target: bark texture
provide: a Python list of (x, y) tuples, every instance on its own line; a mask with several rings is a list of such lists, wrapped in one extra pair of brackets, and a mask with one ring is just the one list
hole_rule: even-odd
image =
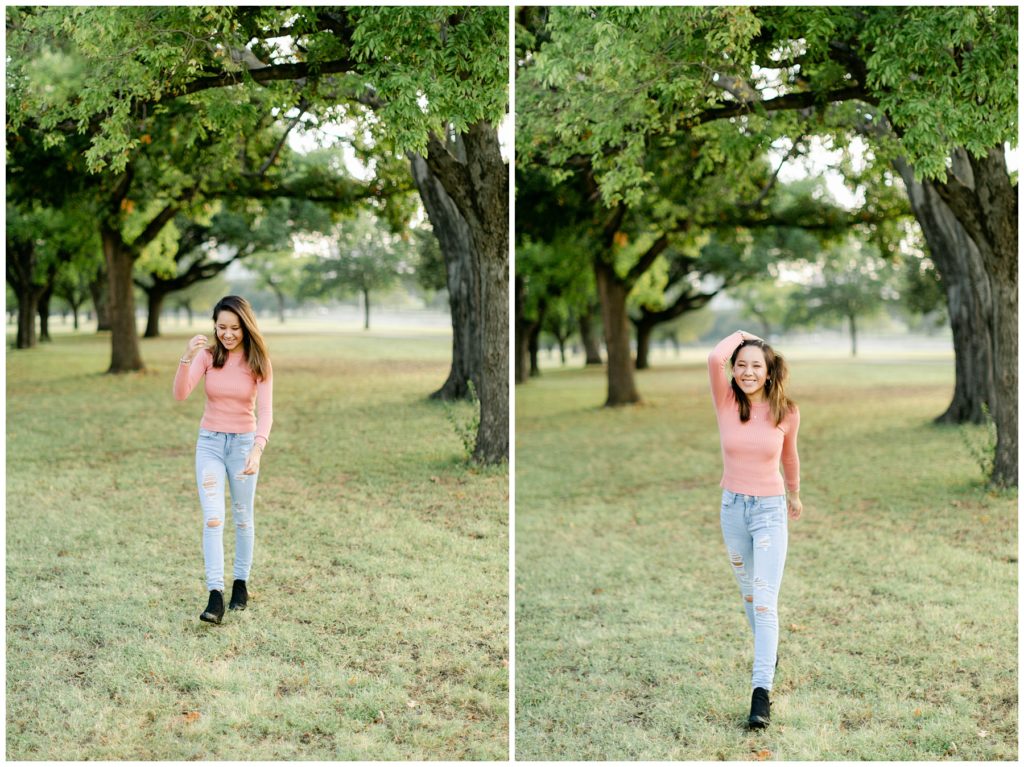
[(593, 329), (594, 315), (594, 310), (592, 306), (579, 318), (580, 333), (585, 355), (585, 365), (587, 366), (603, 364), (598, 339)]
[(106, 331), (110, 331), (110, 324), (107, 295), (109, 286), (109, 281), (105, 271), (101, 268), (95, 278), (90, 282), (89, 289), (90, 294), (97, 319), (97, 332)]
[[(179, 210), (180, 202), (170, 203), (151, 219), (139, 235), (130, 243), (125, 242), (120, 229), (122, 204), (127, 198), (133, 179), (133, 170), (130, 165), (107, 196), (108, 210), (98, 223), (108, 278), (108, 306), (111, 335), (111, 361), (107, 373), (131, 372), (144, 369), (136, 326), (133, 269), (143, 248), (154, 239)], [(186, 197), (195, 192), (194, 188)]]
[(601, 304), (607, 354), (607, 391), (606, 406), (613, 406), (637, 403), (641, 399), (635, 383), (630, 343), (630, 329), (626, 302), (630, 287), (615, 275), (613, 267), (602, 261), (595, 261), (595, 274), (599, 299)]
[[(423, 156), (409, 153), (412, 175), (445, 261), (447, 286), (453, 335), (451, 368), (444, 384), (429, 396), (438, 399), (447, 400), (466, 399), (469, 395), (468, 381), (473, 381), (475, 385), (480, 381), (483, 361), (480, 273), (476, 265), (478, 258), (473, 251), (474, 247), (468, 225), (442, 184), (434, 175)], [(460, 140), (453, 144), (452, 150), (456, 157), (465, 162), (465, 151)]]
[(465, 150), (465, 161), (460, 161), (437, 136), (431, 136), (426, 161), (431, 170), (442, 184), (468, 225), (480, 274), (483, 359), (481, 380), (478, 389), (481, 407), (480, 423), (473, 457), (476, 462), (491, 464), (507, 461), (509, 456), (508, 383), (509, 379), (508, 200), (508, 168), (502, 158), (496, 128), (488, 122), (482, 121), (472, 125), (462, 137)]
[(34, 348), (37, 344), (36, 319), (38, 312), (39, 300), (47, 286), (35, 282), (37, 256), (31, 243), (14, 243), (8, 239), (6, 259), (6, 278), (16, 296), (18, 306), (15, 348), (20, 349)]
[(931, 257), (944, 287), (955, 352), (955, 383), (953, 397), (947, 409), (935, 419), (940, 423), (982, 423), (984, 419), (983, 405), (990, 405), (994, 398), (993, 383), (992, 295), (984, 264), (977, 247), (930, 182), (917, 180), (911, 166), (901, 157), (893, 163), (903, 179), (913, 212), (923, 231)]
[(107, 372), (114, 373), (137, 371), (144, 368), (138, 339), (135, 316), (134, 283), (132, 277), (135, 255), (124, 242), (119, 232), (105, 222), (100, 226), (100, 231), (109, 284), (108, 306), (111, 334), (111, 360)]
[(989, 278), (993, 305), (992, 342), (994, 397), (991, 408), (997, 431), (997, 444), (991, 483), (1001, 487), (1016, 487), (1018, 482), (1018, 217), (1017, 189), (1012, 183), (1007, 170), (1002, 145), (990, 149), (985, 157), (976, 157), (960, 150), (954, 157), (953, 169), (944, 182), (935, 182), (936, 190), (977, 246)]
[(605, 406), (614, 406), (637, 403), (641, 400), (635, 383), (634, 368), (630, 340), (630, 320), (627, 308), (628, 295), (640, 278), (668, 246), (668, 236), (664, 234), (656, 240), (638, 260), (625, 276), (619, 275), (614, 268), (613, 247), (614, 239), (625, 213), (625, 207), (621, 204), (605, 227), (605, 249), (595, 257), (594, 265), (598, 296), (601, 306), (607, 354), (607, 377), (608, 391)]

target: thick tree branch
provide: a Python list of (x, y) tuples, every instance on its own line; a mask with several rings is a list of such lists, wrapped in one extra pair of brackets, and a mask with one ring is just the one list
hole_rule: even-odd
[(181, 204), (180, 199), (166, 205), (157, 216), (153, 218), (138, 237), (132, 242), (132, 247), (136, 255), (141, 254), (141, 249), (147, 245), (155, 239), (163, 228), (179, 211)]
[(632, 267), (627, 274), (624, 280), (625, 284), (631, 289), (636, 282), (651, 266), (657, 258), (668, 246), (668, 234), (662, 234), (648, 249)]
[(474, 215), (475, 203), (470, 193), (471, 181), (466, 166), (450, 151), (446, 145), (435, 133), (431, 131), (428, 141), (428, 151), (425, 159), (432, 173), (436, 176), (463, 216), (467, 218)]
[(687, 128), (720, 119), (747, 114), (762, 110), (768, 112), (808, 108), (816, 105), (856, 99), (874, 104), (878, 101), (861, 86), (855, 86), (824, 92), (810, 91), (787, 94), (766, 100), (750, 100), (713, 107), (683, 120), (683, 125)]
[[(248, 78), (260, 84), (284, 80), (296, 80), (330, 74), (350, 72), (356, 69), (356, 62), (346, 57), (340, 59), (317, 63), (305, 62), (277, 64), (257, 69), (233, 71), (225, 71), (188, 82), (171, 91), (151, 99), (132, 99), (131, 112), (136, 115), (142, 109), (150, 109), (159, 104), (187, 95), (211, 89), (241, 84)], [(55, 126), (63, 132), (75, 133), (79, 132), (79, 119), (67, 119)], [(100, 113), (92, 117), (89, 124), (90, 131), (95, 131), (108, 114)]]

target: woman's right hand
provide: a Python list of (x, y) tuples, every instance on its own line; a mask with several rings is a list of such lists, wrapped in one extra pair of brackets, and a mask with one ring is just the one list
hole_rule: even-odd
[(190, 360), (194, 358), (199, 351), (207, 345), (208, 341), (207, 337), (201, 334), (199, 334), (190, 339), (187, 346), (186, 352), (184, 356)]

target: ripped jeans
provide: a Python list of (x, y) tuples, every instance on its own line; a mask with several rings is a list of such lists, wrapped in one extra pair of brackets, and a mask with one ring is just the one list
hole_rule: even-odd
[(721, 528), (734, 575), (741, 591), (748, 620), (754, 635), (754, 655), (752, 686), (771, 690), (774, 676), (779, 635), (778, 598), (787, 552), (787, 508), (785, 496), (750, 496), (723, 490), (721, 513)]
[(234, 579), (248, 580), (254, 550), (254, 502), (258, 473), (249, 475), (242, 473), (253, 445), (255, 433), (226, 433), (200, 429), (196, 447), (196, 478), (203, 519), (202, 543), (207, 590), (224, 590), (224, 566), (223, 535), (225, 512), (225, 479), (229, 482), (236, 542), (234, 565)]

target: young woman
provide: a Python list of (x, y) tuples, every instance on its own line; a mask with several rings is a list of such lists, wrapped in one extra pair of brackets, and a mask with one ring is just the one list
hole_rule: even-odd
[[(214, 306), (215, 342), (209, 345), (206, 335), (195, 335), (188, 343), (185, 355), (180, 360), (173, 386), (175, 400), (185, 400), (201, 378), (205, 378), (206, 403), (196, 447), (196, 478), (203, 517), (202, 544), (209, 601), (199, 619), (220, 624), (224, 613), (224, 577), (223, 522), (225, 514), (225, 477), (230, 487), (236, 541), (233, 588), (229, 608), (241, 610), (247, 606), (247, 583), (252, 562), (254, 542), (254, 499), (261, 457), (267, 443), (272, 423), (272, 369), (265, 341), (260, 333), (250, 304), (239, 296), (226, 296)], [(254, 418), (254, 404), (259, 408)]]
[[(785, 361), (765, 341), (751, 334), (739, 331), (722, 340), (708, 356), (711, 391), (718, 422), (724, 467), (721, 518), (722, 534), (754, 636), (753, 691), (748, 724), (753, 728), (766, 728), (770, 720), (770, 695), (777, 661), (778, 627), (777, 605), (787, 550), (787, 515), (795, 521), (803, 514), (799, 493), (799, 460), (797, 450), (799, 411), (785, 393), (788, 373)], [(781, 459), (786, 481), (778, 471)], [(732, 375), (725, 369), (731, 361)]]

